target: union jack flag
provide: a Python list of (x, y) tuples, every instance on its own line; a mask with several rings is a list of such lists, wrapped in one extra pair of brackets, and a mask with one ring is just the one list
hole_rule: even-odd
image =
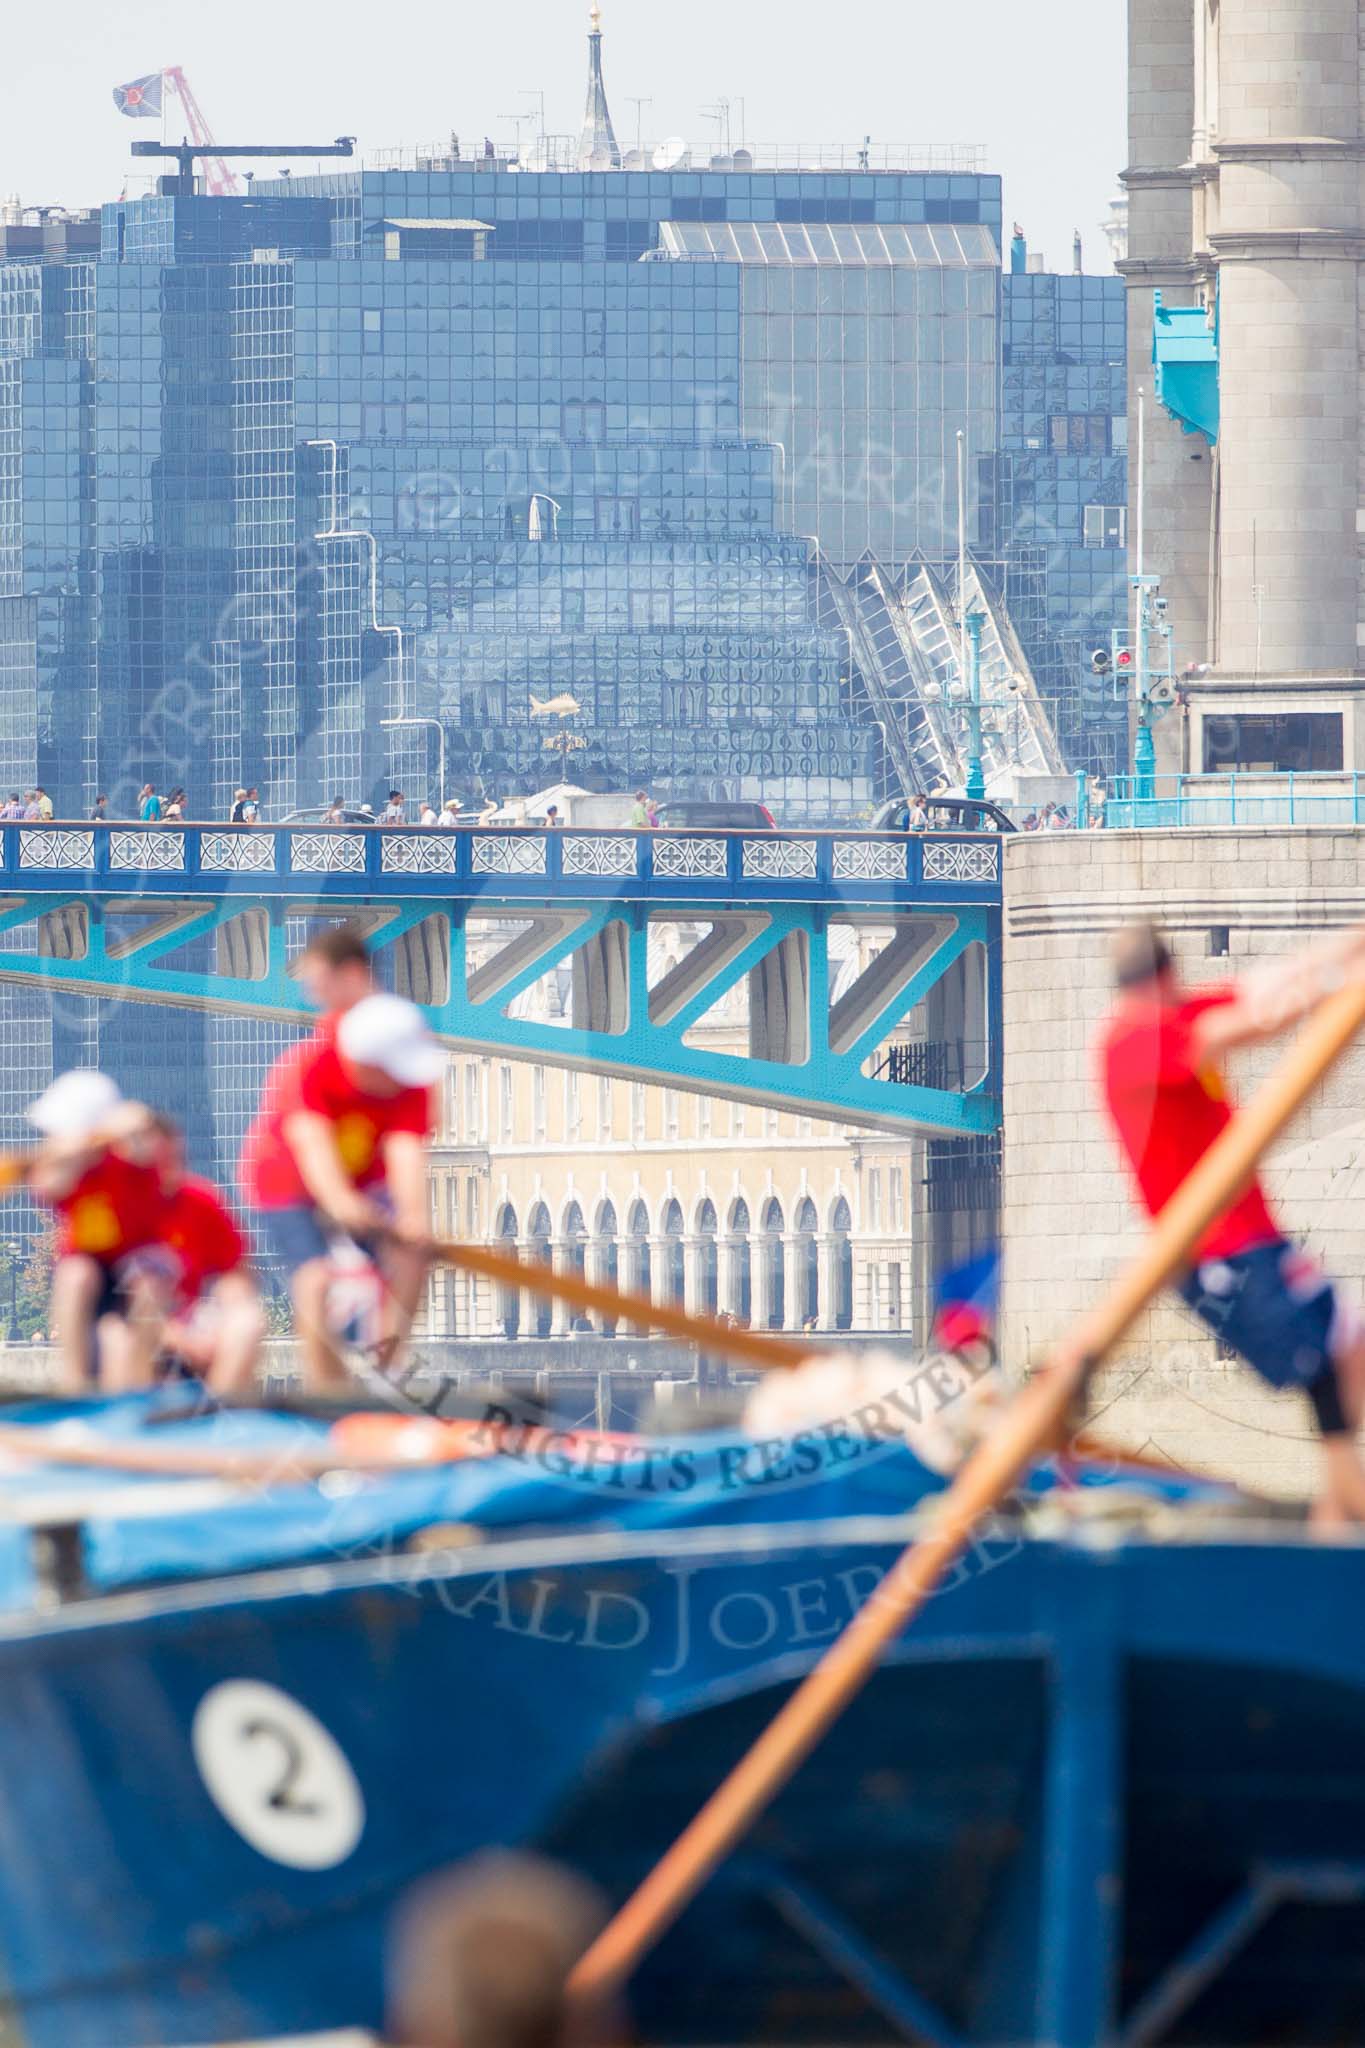
[(118, 111), (131, 118), (159, 118), (162, 110), (163, 74), (158, 72), (115, 87), (113, 91), (113, 98)]

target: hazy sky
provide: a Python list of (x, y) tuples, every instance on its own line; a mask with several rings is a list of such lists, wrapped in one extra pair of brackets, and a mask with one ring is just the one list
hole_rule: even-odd
[[(637, 132), (632, 95), (646, 95), (644, 134), (709, 142), (717, 129), (700, 111), (722, 95), (745, 102), (749, 140), (767, 142), (981, 143), (1005, 182), (1005, 224), (1017, 217), (1054, 267), (1069, 266), (1073, 227), (1084, 234), (1087, 269), (1110, 267), (1099, 226), (1124, 158), (1124, 0), (712, 0), (604, 0), (606, 78), (619, 139), (628, 147)], [(160, 131), (119, 116), (110, 97), (113, 85), (175, 63), (183, 66), (218, 140), (292, 143), (355, 133), (362, 151), (445, 138), (453, 128), (469, 144), (513, 139), (512, 121), (543, 89), (550, 132), (577, 130), (583, 107), (586, 0), (332, 0), (326, 5), (268, 0), (57, 0), (51, 11), (29, 4), (11, 10), (4, 42), (10, 89), (0, 144), (0, 193), (18, 192), (26, 203), (83, 204), (116, 196), (129, 169), (128, 142)]]

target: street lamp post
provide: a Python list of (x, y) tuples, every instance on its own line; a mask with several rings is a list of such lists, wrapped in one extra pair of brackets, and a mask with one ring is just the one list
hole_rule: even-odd
[(1137, 441), (1136, 520), (1134, 571), (1130, 578), (1134, 611), (1133, 652), (1136, 658), (1136, 698), (1133, 743), (1133, 793), (1136, 801), (1150, 800), (1155, 792), (1155, 755), (1152, 733), (1148, 662), (1149, 608), (1158, 580), (1145, 573), (1145, 388), (1139, 387), (1137, 398)]
[(968, 640), (969, 661), (966, 682), (966, 715), (968, 742), (968, 757), (965, 794), (968, 798), (985, 799), (986, 791), (982, 753), (981, 644), (985, 613), (974, 609), (966, 615), (965, 624)]

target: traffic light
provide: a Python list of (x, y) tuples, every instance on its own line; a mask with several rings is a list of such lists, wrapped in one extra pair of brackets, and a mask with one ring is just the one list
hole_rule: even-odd
[(1124, 674), (1131, 672), (1134, 666), (1134, 656), (1132, 650), (1124, 649), (1117, 654), (1117, 669)]
[(1111, 658), (1109, 650), (1105, 648), (1097, 648), (1091, 653), (1090, 662), (1092, 672), (1098, 676), (1108, 675), (1111, 669)]

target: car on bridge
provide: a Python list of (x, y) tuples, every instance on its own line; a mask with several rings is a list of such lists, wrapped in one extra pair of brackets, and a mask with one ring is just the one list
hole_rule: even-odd
[(698, 831), (775, 830), (776, 824), (771, 812), (761, 802), (745, 800), (703, 800), (677, 799), (663, 802), (659, 809), (659, 823), (662, 828)]
[(333, 825), (374, 826), (378, 821), (373, 809), (367, 805), (342, 805), (339, 817), (332, 805), (310, 806), (290, 812), (280, 822), (284, 827)]
[[(975, 831), (1013, 833), (1019, 829), (1005, 810), (987, 800), (934, 796), (926, 799), (928, 822), (922, 829), (930, 831)], [(902, 797), (885, 802), (874, 812), (869, 829), (875, 832), (907, 831), (908, 800)]]

